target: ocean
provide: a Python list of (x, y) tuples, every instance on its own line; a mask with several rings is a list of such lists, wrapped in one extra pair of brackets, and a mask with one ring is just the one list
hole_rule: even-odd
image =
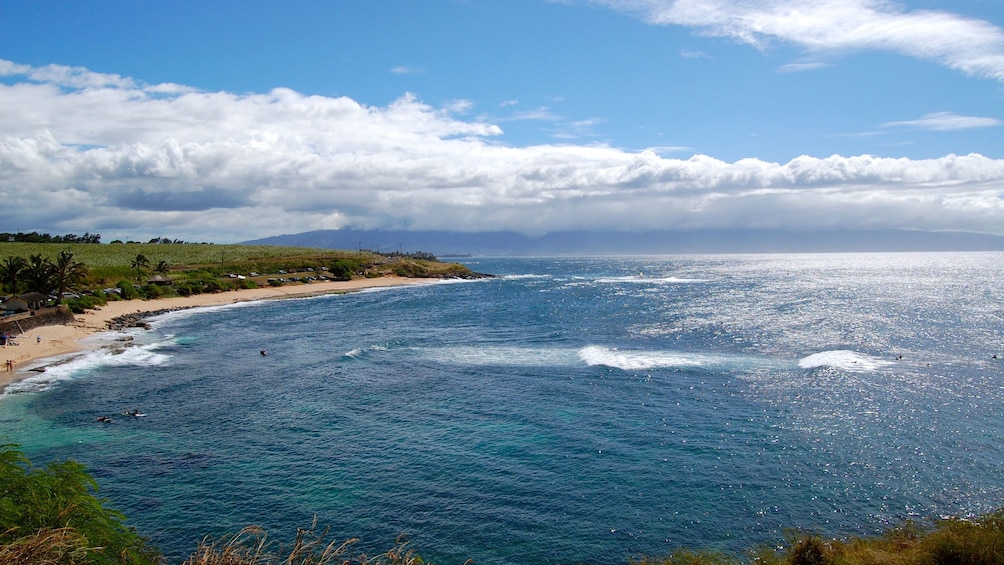
[[(315, 520), (336, 538), (360, 537), (359, 547), (371, 552), (388, 549), (402, 533), (421, 556), (440, 564), (626, 563), (630, 558), (666, 555), (680, 546), (738, 552), (759, 544), (780, 545), (793, 527), (833, 537), (874, 534), (910, 518), (922, 524), (941, 516), (970, 516), (994, 511), (1004, 498), (1004, 359), (1004, 289), (1004, 255), (1000, 253), (719, 255), (571, 258), (463, 258), (472, 269), (499, 277), (176, 312), (154, 318), (152, 328), (101, 337), (108, 347), (9, 387), (0, 398), (0, 435), (20, 445), (36, 464), (70, 457), (84, 464), (100, 483), (102, 495), (176, 564), (188, 556), (200, 540), (260, 524), (276, 540), (288, 540)], [(144, 417), (120, 415), (136, 408)]]

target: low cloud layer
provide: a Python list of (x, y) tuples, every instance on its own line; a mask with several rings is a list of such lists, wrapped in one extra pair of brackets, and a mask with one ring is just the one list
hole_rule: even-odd
[[(916, 160), (857, 156), (801, 157), (784, 164), (747, 159), (731, 163), (700, 154), (686, 159), (663, 158), (656, 150), (629, 152), (609, 146), (553, 145), (507, 147), (499, 125), (461, 119), (448, 108), (435, 108), (408, 94), (386, 107), (366, 106), (351, 99), (304, 95), (284, 88), (258, 95), (200, 91), (180, 85), (145, 85), (128, 78), (56, 66), (33, 68), (0, 60), (0, 220), (5, 229), (102, 234), (105, 239), (165, 236), (195, 241), (237, 241), (279, 234), (346, 227), (371, 229), (512, 230), (533, 234), (563, 230), (615, 230), (727, 228), (888, 228), (977, 231), (1004, 235), (1004, 162), (975, 154)], [(923, 116), (916, 123), (962, 118), (957, 116)]]

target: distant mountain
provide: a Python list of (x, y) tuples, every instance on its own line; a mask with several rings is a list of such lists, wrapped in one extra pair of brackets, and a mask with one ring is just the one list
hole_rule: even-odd
[(829, 230), (808, 232), (727, 230), (628, 232), (558, 232), (532, 237), (513, 232), (478, 232), (363, 230), (345, 229), (341, 230), (324, 230), (276, 236), (244, 242), (258, 244), (318, 247), (336, 249), (366, 249), (378, 252), (405, 251), (426, 251), (438, 256), (462, 255), (517, 256), (640, 254), (709, 253), (839, 252), (918, 251), (1004, 251), (1004, 237), (962, 232), (929, 232), (894, 230), (854, 231)]

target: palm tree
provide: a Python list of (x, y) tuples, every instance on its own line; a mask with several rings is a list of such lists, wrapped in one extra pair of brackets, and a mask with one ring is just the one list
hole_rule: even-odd
[(85, 264), (74, 260), (71, 252), (65, 251), (61, 251), (58, 256), (56, 261), (53, 265), (53, 271), (52, 276), (53, 282), (57, 288), (57, 293), (56, 304), (60, 303), (64, 293), (84, 280), (87, 274), (87, 268)]
[(138, 254), (135, 259), (131, 263), (131, 268), (135, 269), (137, 273), (137, 281), (141, 281), (142, 277), (143, 270), (149, 267), (150, 263), (148, 258), (142, 254)]
[(0, 282), (8, 289), (11, 294), (17, 294), (17, 284), (19, 279), (27, 267), (27, 261), (22, 257), (9, 256), (0, 263)]
[(54, 265), (40, 254), (33, 254), (29, 256), (27, 267), (24, 272), (28, 283), (28, 290), (44, 294), (48, 294), (51, 290), (51, 284)]
[(170, 266), (167, 261), (161, 260), (154, 269), (155, 272), (161, 275), (165, 275), (170, 271)]

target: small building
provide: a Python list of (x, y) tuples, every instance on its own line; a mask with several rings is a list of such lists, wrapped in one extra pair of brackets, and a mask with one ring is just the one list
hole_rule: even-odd
[(4, 310), (11, 312), (26, 312), (30, 310), (37, 310), (48, 306), (49, 297), (43, 294), (35, 292), (19, 294), (13, 296), (4, 303)]
[(3, 309), (7, 312), (12, 313), (27, 312), (29, 308), (27, 301), (15, 295), (4, 302)]
[(173, 284), (173, 280), (167, 277), (158, 274), (153, 277), (147, 280), (147, 283), (160, 286), (170, 286)]

